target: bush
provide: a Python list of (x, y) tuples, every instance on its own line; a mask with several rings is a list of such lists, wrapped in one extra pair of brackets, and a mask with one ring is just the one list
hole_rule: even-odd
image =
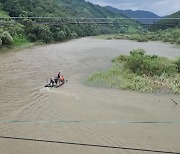
[(179, 73), (180, 73), (180, 56), (175, 62), (176, 65)]
[(176, 42), (178, 44), (180, 44), (180, 38), (178, 38)]
[(148, 39), (144, 36), (139, 36), (137, 39), (138, 42), (148, 42)]
[(139, 50), (135, 50), (131, 51), (129, 56), (123, 55), (121, 55), (117, 57), (112, 60), (113, 64), (111, 69), (107, 72), (95, 73), (88, 79), (87, 84), (91, 85), (92, 86), (105, 86), (110, 88), (133, 89), (131, 90), (154, 92), (158, 91), (161, 92), (169, 92), (180, 93), (180, 75), (177, 70), (177, 66), (180, 73), (180, 57), (175, 61), (173, 61), (167, 58), (161, 57), (156, 56), (158, 55), (145, 55), (145, 51), (141, 49), (137, 49)]
[(159, 76), (165, 73), (169, 75), (173, 75), (171, 74), (177, 73), (177, 65), (173, 63), (173, 62), (168, 59), (163, 57), (159, 57), (155, 55), (151, 56), (147, 55), (145, 55), (145, 51), (141, 49), (137, 49), (130, 52), (130, 55), (128, 60), (126, 61), (125, 66), (128, 70), (129, 69), (134, 73), (139, 74), (137, 75), (142, 75), (144, 74), (152, 76), (156, 75)]
[(37, 41), (41, 40), (45, 43), (49, 43), (49, 42), (53, 41), (53, 35), (49, 27), (45, 25), (32, 24), (30, 27), (26, 27), (26, 32), (28, 36), (28, 38), (32, 41)]
[(65, 39), (66, 33), (63, 31), (57, 31), (59, 32), (54, 32), (53, 35), (55, 41), (63, 41), (61, 40)]
[(128, 56), (124, 55), (121, 55), (117, 57), (112, 60), (112, 62), (119, 63), (128, 61), (129, 57), (128, 59)]
[(20, 36), (15, 36), (14, 39), (14, 41), (12, 45), (15, 46), (19, 46), (24, 45), (29, 43), (29, 42), (25, 36), (19, 35)]
[(139, 55), (144, 56), (145, 52), (143, 49), (136, 49), (138, 50), (134, 50), (130, 51), (130, 55), (133, 56)]
[(71, 34), (71, 38), (74, 39), (78, 37), (77, 33), (76, 32), (72, 32)]
[(2, 40), (0, 38), (0, 47), (2, 47)]
[(14, 41), (12, 37), (9, 33), (10, 32), (4, 31), (1, 36), (2, 44), (7, 45), (11, 45)]
[(129, 69), (134, 73), (140, 74), (144, 74), (144, 71), (142, 71), (143, 67), (142, 68), (143, 64), (142, 66), (143, 62), (143, 60), (141, 55), (138, 55), (134, 56), (128, 59), (130, 60), (128, 61), (127, 62), (125, 65), (126, 68)]

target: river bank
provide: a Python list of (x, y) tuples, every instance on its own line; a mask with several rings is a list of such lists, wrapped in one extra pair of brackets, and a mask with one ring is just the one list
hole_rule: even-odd
[(180, 32), (179, 28), (176, 28), (174, 29), (161, 30), (154, 32), (146, 32), (130, 34), (115, 34), (105, 35), (101, 35), (97, 36), (97, 38), (109, 40), (113, 39), (120, 40), (126, 39), (127, 40), (133, 40), (139, 42), (157, 41), (160, 41), (169, 43), (174, 44), (179, 47), (180, 47)]
[(0, 52), (4, 52), (8, 50), (19, 49), (23, 49), (28, 48), (33, 46), (42, 45), (40, 43), (36, 42), (30, 42), (26, 41), (28, 42), (16, 42), (10, 46), (4, 46), (0, 48)]
[[(11, 51), (14, 49), (25, 49), (30, 47), (41, 46), (45, 46), (49, 45), (56, 44), (64, 43), (69, 41), (76, 40), (74, 39), (64, 40), (60, 42), (56, 42), (44, 43), (40, 41), (32, 42), (22, 39), (24, 40), (20, 40), (18, 41), (13, 43), (12, 45), (8, 46), (4, 46), (0, 48), (0, 52), (1, 52), (5, 51), (4, 52), (8, 50), (12, 50)], [(77, 38), (75, 39), (80, 39), (78, 38)]]

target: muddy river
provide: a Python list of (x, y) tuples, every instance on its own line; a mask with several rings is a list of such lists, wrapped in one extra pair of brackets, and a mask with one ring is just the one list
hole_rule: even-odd
[[(84, 84), (85, 79), (96, 71), (104, 71), (111, 67), (111, 59), (120, 54), (126, 54), (133, 49), (143, 48), (150, 54), (156, 54), (172, 58), (180, 56), (180, 49), (172, 45), (158, 42), (138, 43), (133, 41), (123, 40), (102, 40), (89, 37), (70, 41), (64, 43), (41, 46), (31, 47), (27, 49), (0, 52), (0, 148), (0, 153), (16, 154), (27, 153), (25, 154), (38, 153), (47, 154), (52, 153), (95, 154), (123, 153), (127, 154), (152, 153), (180, 153), (180, 95), (166, 94), (158, 93), (152, 94), (148, 94), (130, 91), (124, 91), (113, 89), (106, 89), (95, 87), (89, 87)], [(60, 71), (68, 81), (62, 86), (58, 88), (44, 88), (48, 78), (56, 75)], [(177, 101), (177, 106), (172, 100)]]

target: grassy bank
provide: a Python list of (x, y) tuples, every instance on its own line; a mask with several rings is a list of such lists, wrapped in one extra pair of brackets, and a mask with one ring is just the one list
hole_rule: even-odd
[(31, 46), (38, 44), (34, 42), (34, 43), (29, 41), (27, 38), (23, 37), (15, 37), (13, 42), (11, 46), (8, 47), (13, 48), (19, 48)]
[(11, 49), (21, 49), (33, 46), (38, 45), (39, 45), (36, 41), (35, 43), (29, 42), (16, 42), (14, 43), (10, 46), (4, 46), (0, 48), (0, 52), (3, 51), (5, 51)]
[(158, 41), (169, 42), (173, 44), (177, 44), (180, 45), (180, 29), (178, 28), (174, 28), (176, 29), (171, 29), (161, 30), (154, 32), (148, 32), (132, 34), (117, 34), (107, 35), (103, 35), (97, 36), (98, 38), (110, 40), (111, 39), (120, 39), (135, 40), (139, 42), (156, 41)]
[(158, 91), (167, 92), (179, 93), (180, 95), (180, 58), (176, 60), (171, 60), (167, 58), (163, 57), (159, 57), (155, 55), (151, 56), (147, 55), (146, 56), (144, 51), (140, 49), (132, 51), (131, 51), (129, 56), (121, 55), (112, 60), (113, 64), (112, 68), (106, 72), (95, 73), (90, 77), (88, 78), (87, 83), (88, 85), (92, 86), (105, 87), (123, 89), (129, 89), (138, 91), (149, 92), (154, 92)]

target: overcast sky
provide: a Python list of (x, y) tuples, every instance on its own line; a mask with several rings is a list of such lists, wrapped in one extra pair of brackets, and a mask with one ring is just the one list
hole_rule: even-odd
[(86, 0), (88, 1), (98, 5), (105, 6), (109, 5), (111, 6), (119, 9), (123, 9), (142, 10), (152, 11), (153, 12), (160, 16), (168, 15), (178, 11), (180, 10), (180, 0)]

